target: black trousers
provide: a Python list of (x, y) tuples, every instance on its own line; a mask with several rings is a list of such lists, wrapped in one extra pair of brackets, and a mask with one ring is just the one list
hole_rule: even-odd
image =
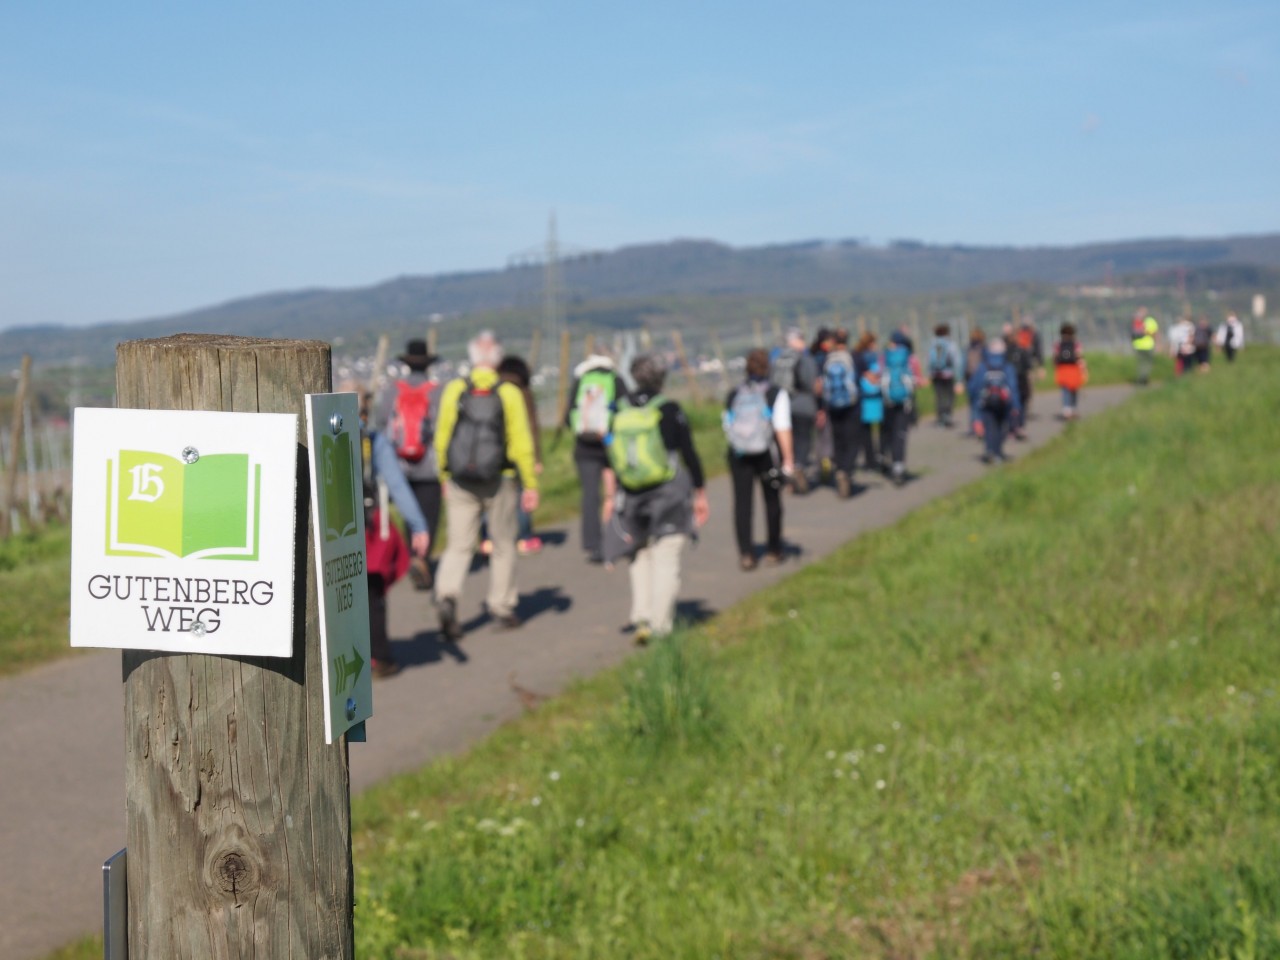
[(439, 522), (441, 512), (442, 496), (442, 485), (438, 480), (409, 480), (410, 486), (427, 522), (427, 528), (434, 546), (440, 533)]
[(858, 427), (858, 438), (857, 445), (863, 454), (865, 467), (868, 470), (878, 470), (880, 466), (879, 456), (877, 452), (877, 439), (884, 436), (884, 429), (883, 424), (859, 422)]
[(602, 507), (602, 474), (608, 467), (607, 456), (603, 445), (579, 441), (575, 442), (574, 457), (581, 489), (581, 537), (583, 550), (592, 555), (599, 555), (602, 551), (601, 511)]
[(792, 413), (793, 447), (794, 460), (797, 471), (807, 474), (811, 471), (811, 461), (816, 417), (796, 414), (793, 409)]
[(754, 491), (757, 481), (763, 492), (767, 533), (767, 552), (780, 554), (782, 550), (782, 515), (781, 492), (767, 483), (766, 474), (774, 466), (771, 453), (736, 455), (731, 452), (728, 457), (733, 493), (735, 534), (740, 555), (753, 554), (752, 530)]
[(381, 661), (389, 661), (393, 660), (387, 625), (386, 595), (387, 586), (381, 574), (367, 574), (369, 611), (370, 615), (370, 653), (373, 659)]
[(910, 424), (910, 416), (905, 404), (886, 403), (883, 421), (880, 428), (880, 450), (881, 460), (896, 464), (905, 464), (907, 436)]
[(938, 421), (945, 424), (950, 424), (954, 409), (956, 393), (956, 386), (954, 378), (947, 378), (935, 377), (932, 382), (934, 391)]
[(831, 426), (833, 453), (832, 457), (835, 470), (849, 474), (854, 471), (860, 440), (860, 411), (856, 404), (847, 408), (828, 411), (828, 420)]

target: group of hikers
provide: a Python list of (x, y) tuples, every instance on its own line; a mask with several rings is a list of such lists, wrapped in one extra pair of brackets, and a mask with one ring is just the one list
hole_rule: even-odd
[[(419, 590), (433, 590), (440, 633), (449, 644), (462, 639), (461, 597), (477, 549), (489, 558), (489, 619), (505, 631), (521, 626), (515, 575), (517, 554), (538, 552), (542, 544), (531, 531), (530, 514), (538, 509), (541, 449), (529, 364), (506, 354), (494, 333), (480, 332), (468, 342), (466, 375), (436, 380), (426, 340), (411, 340), (399, 359), (404, 371), (372, 396), (362, 394), (372, 671), (379, 678), (399, 672), (387, 633), (387, 589), (406, 574)], [(900, 486), (910, 479), (905, 455), (918, 391), (931, 382), (940, 426), (952, 427), (957, 396), (970, 397), (970, 430), (984, 439), (987, 462), (1001, 458), (1005, 433), (1019, 435), (1030, 393), (1028, 371), (1039, 363), (1038, 343), (1025, 346), (1021, 331), (974, 341), (963, 354), (941, 324), (922, 363), (906, 330), (891, 332), (886, 348), (878, 350), (876, 333), (863, 333), (852, 343), (845, 329), (822, 329), (810, 345), (796, 328), (771, 352), (759, 347), (747, 353), (744, 379), (724, 397), (722, 419), (733, 493), (733, 526), (741, 571), (786, 559), (782, 528), (782, 492), (807, 495), (828, 476), (839, 498), (852, 497), (859, 460)], [(640, 644), (672, 630), (685, 547), (710, 517), (704, 469), (684, 409), (663, 393), (668, 364), (661, 352), (642, 353), (622, 372), (607, 351), (595, 351), (574, 370), (561, 428), (573, 434), (573, 456), (581, 491), (581, 546), (587, 562), (611, 568), (627, 563), (632, 598), (626, 627)], [(753, 546), (755, 488), (764, 495), (765, 549), (760, 557)], [(444, 502), (447, 539), (434, 572), (429, 561), (431, 536), (438, 532)], [(1073, 347), (1055, 350), (1063, 366), (1084, 367), (1083, 352)], [(408, 530), (407, 544), (389, 518), (392, 502)], [(1064, 325), (1064, 342), (1074, 344), (1074, 330)]]
[[(1180, 376), (1191, 371), (1206, 372), (1210, 369), (1214, 346), (1218, 348), (1229, 364), (1244, 346), (1245, 333), (1243, 324), (1234, 313), (1228, 314), (1215, 330), (1207, 316), (1203, 314), (1194, 322), (1189, 314), (1185, 314), (1170, 327), (1167, 338), (1168, 353), (1174, 362), (1175, 375)], [(1136, 384), (1143, 386), (1149, 382), (1160, 335), (1160, 327), (1156, 318), (1143, 307), (1136, 312), (1132, 321), (1131, 336), (1137, 362)]]
[[(805, 496), (828, 480), (840, 499), (854, 495), (858, 469), (881, 474), (897, 486), (908, 482), (907, 446), (922, 391), (931, 390), (938, 428), (955, 428), (957, 405), (968, 402), (967, 434), (981, 440), (983, 463), (1006, 461), (1005, 441), (1024, 439), (1035, 385), (1052, 367), (1063, 419), (1075, 419), (1089, 372), (1075, 326), (1065, 322), (1047, 355), (1036, 326), (1028, 318), (989, 336), (976, 327), (962, 347), (946, 322), (937, 325), (927, 348), (919, 352), (905, 327), (891, 332), (882, 350), (875, 333), (823, 327), (811, 342), (794, 327), (773, 350), (753, 349), (746, 355), (744, 379), (726, 393), (722, 407), (738, 564), (743, 571), (784, 562), (783, 491)], [(379, 678), (399, 672), (386, 631), (386, 590), (407, 573), (418, 590), (433, 590), (441, 634), (451, 644), (464, 636), (458, 605), (476, 551), (488, 556), (487, 614), (500, 629), (519, 628), (516, 556), (542, 549), (529, 517), (538, 506), (542, 448), (529, 366), (486, 331), (468, 341), (466, 375), (436, 380), (425, 340), (411, 340), (399, 359), (404, 373), (362, 403), (373, 672)], [(611, 568), (627, 562), (631, 591), (627, 629), (640, 644), (673, 628), (684, 549), (710, 515), (704, 468), (681, 404), (663, 394), (668, 366), (661, 352), (641, 353), (624, 372), (605, 351), (595, 351), (574, 369), (561, 429), (571, 432), (581, 494), (580, 541), (587, 562)], [(1139, 383), (1148, 378), (1159, 325), (1144, 309), (1133, 324)], [(1234, 316), (1220, 328), (1217, 341), (1230, 360), (1244, 339)], [(762, 555), (753, 546), (755, 489), (762, 491), (766, 537)], [(446, 501), (447, 543), (433, 572), (429, 547)], [(388, 518), (392, 501), (409, 531), (408, 546)], [(1173, 337), (1170, 346), (1177, 357), (1197, 335)], [(1209, 364), (1197, 351), (1187, 363)]]

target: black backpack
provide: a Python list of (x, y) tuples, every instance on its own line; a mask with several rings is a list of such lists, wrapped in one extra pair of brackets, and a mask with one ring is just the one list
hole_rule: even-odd
[(1073, 339), (1064, 339), (1059, 342), (1055, 352), (1055, 363), (1058, 365), (1073, 365), (1078, 363), (1080, 357), (1078, 343)]
[(497, 383), (490, 390), (478, 390), (468, 377), (465, 388), (458, 399), (456, 421), (447, 449), (447, 461), (445, 468), (454, 479), (478, 483), (486, 483), (498, 479), (507, 465), (504, 415)]
[(1007, 413), (1012, 406), (1012, 389), (1004, 366), (992, 367), (988, 365), (984, 369), (982, 390), (980, 396), (980, 404), (982, 409), (999, 414)]

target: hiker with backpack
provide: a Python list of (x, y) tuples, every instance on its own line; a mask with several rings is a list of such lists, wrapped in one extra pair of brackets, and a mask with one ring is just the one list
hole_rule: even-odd
[(1197, 371), (1203, 373), (1210, 371), (1212, 350), (1213, 332), (1208, 316), (1202, 315), (1193, 330), (1192, 339), (1194, 347), (1194, 361)]
[(949, 429), (953, 426), (953, 413), (957, 393), (963, 393), (962, 371), (964, 362), (959, 349), (950, 336), (950, 324), (943, 322), (934, 327), (934, 338), (930, 346), (928, 356), (928, 373), (934, 394), (937, 426)]
[(992, 337), (988, 342), (980, 362), (969, 382), (968, 389), (981, 420), (984, 449), (981, 459), (985, 463), (1008, 459), (1003, 449), (1005, 438), (1020, 409), (1016, 372), (1006, 357), (1007, 345), (1002, 337)]
[(1026, 315), (1016, 327), (1013, 337), (1021, 356), (1020, 362), (1017, 366), (1019, 393), (1022, 404), (1022, 421), (1024, 426), (1031, 417), (1033, 390), (1033, 373), (1037, 379), (1043, 377), (1045, 373), (1044, 351), (1040, 335), (1031, 318)]
[(1060, 339), (1053, 347), (1053, 360), (1055, 368), (1055, 381), (1061, 390), (1062, 404), (1061, 418), (1065, 420), (1074, 420), (1078, 415), (1078, 392), (1087, 381), (1087, 369), (1083, 351), (1077, 339), (1076, 327), (1069, 323), (1063, 323), (1060, 329)]
[(741, 570), (754, 570), (757, 565), (752, 539), (754, 488), (758, 480), (764, 499), (767, 536), (765, 563), (773, 565), (783, 562), (782, 519), (782, 489), (794, 472), (792, 412), (789, 393), (771, 382), (769, 356), (764, 349), (754, 349), (747, 354), (744, 382), (729, 392), (725, 404), (723, 425), (728, 445), (727, 457), (732, 483), (735, 531)]
[[(355, 381), (346, 381), (337, 386), (337, 392), (355, 392), (359, 397), (363, 475), (362, 480), (365, 523), (365, 570), (370, 620), (370, 672), (374, 679), (387, 679), (403, 669), (392, 653), (388, 629), (386, 598), (388, 589), (409, 570), (412, 562), (426, 557), (430, 547), (430, 530), (411, 485), (402, 472), (395, 448), (385, 433), (376, 429), (369, 421), (370, 398)], [(389, 506), (393, 503), (410, 531), (408, 549), (396, 524), (392, 522)]]
[(1195, 363), (1196, 347), (1194, 339), (1195, 327), (1189, 316), (1184, 316), (1171, 326), (1168, 335), (1168, 344), (1170, 353), (1174, 360), (1176, 376), (1181, 376), (1194, 368)]
[(920, 378), (919, 366), (912, 354), (909, 337), (903, 331), (894, 331), (890, 338), (890, 346), (884, 353), (882, 361), (881, 392), (884, 404), (884, 420), (881, 427), (880, 464), (888, 466), (888, 475), (894, 484), (900, 486), (907, 481), (905, 460), (908, 433), (914, 417), (915, 385)]
[(576, 367), (568, 395), (571, 401), (566, 411), (563, 426), (574, 433), (574, 461), (581, 489), (580, 523), (582, 546), (590, 563), (602, 563), (601, 488), (613, 482), (606, 476), (609, 467), (604, 442), (613, 415), (627, 395), (626, 385), (617, 372), (613, 361), (607, 354), (595, 352)]
[(1135, 382), (1137, 386), (1146, 386), (1149, 382), (1154, 362), (1154, 356), (1159, 325), (1155, 318), (1143, 307), (1137, 311), (1131, 324), (1131, 339), (1136, 361)]
[(1029, 353), (1023, 349), (1013, 323), (1006, 323), (1002, 326), (1001, 335), (1006, 347), (1006, 360), (1014, 370), (1019, 393), (1023, 401), (1022, 407), (1014, 416), (1010, 425), (1010, 432), (1018, 441), (1025, 441), (1027, 437), (1025, 430), (1026, 406), (1025, 402), (1027, 395), (1023, 390), (1030, 385), (1030, 372), (1032, 363)]
[(637, 355), (629, 369), (636, 388), (630, 398), (619, 406), (605, 445), (617, 487), (605, 497), (604, 557), (609, 565), (628, 557), (631, 598), (629, 628), (640, 645), (672, 631), (684, 548), (710, 515), (702, 464), (694, 445), (689, 422), (679, 405), (661, 394), (668, 367), (658, 352)]
[(1244, 327), (1236, 315), (1232, 313), (1227, 316), (1216, 332), (1215, 341), (1223, 353), (1229, 363), (1233, 363), (1237, 352), (1244, 346)]
[(824, 412), (831, 431), (832, 458), (837, 496), (847, 498), (853, 493), (853, 479), (860, 437), (859, 396), (855, 359), (848, 348), (848, 330), (838, 329), (832, 335), (831, 345), (822, 367), (821, 393)]
[(855, 367), (858, 372), (859, 441), (863, 452), (865, 470), (884, 473), (884, 466), (881, 456), (884, 434), (885, 405), (883, 371), (880, 355), (875, 349), (876, 336), (868, 331), (861, 335), (854, 356)]
[[(379, 397), (377, 422), (385, 425), (383, 432), (394, 449), (403, 472), (430, 530), (438, 530), (442, 500), (442, 486), (439, 478), (438, 461), (432, 442), (435, 414), (443, 385), (427, 372), (439, 358), (430, 354), (425, 339), (410, 339), (405, 350), (397, 359), (407, 368), (405, 373), (387, 384)], [(416, 590), (431, 589), (432, 575), (428, 557), (413, 557), (408, 574)]]
[(436, 602), (442, 635), (454, 642), (463, 637), (458, 608), (464, 582), (476, 548), (482, 516), (487, 515), (492, 548), (487, 606), (489, 615), (505, 630), (522, 625), (516, 609), (517, 506), (533, 513), (539, 500), (533, 433), (524, 396), (515, 384), (501, 380), (497, 368), (503, 357), (501, 344), (490, 331), (482, 331), (468, 342), (469, 373), (448, 383), (440, 396), (435, 442), (449, 507), (447, 518), (448, 541), (436, 575)]
[(789, 396), (795, 470), (792, 480), (792, 490), (798, 494), (807, 493), (816, 479), (811, 460), (814, 435), (819, 409), (818, 391), (819, 370), (818, 363), (806, 347), (802, 331), (793, 326), (787, 331), (785, 345), (770, 357), (770, 381)]
[[(971, 329), (965, 356), (965, 384), (970, 383), (977, 370), (981, 367), (986, 348), (985, 333), (981, 327), (976, 326)], [(978, 398), (970, 392), (969, 399), (969, 426), (966, 436), (982, 437), (983, 423), (978, 405)]]

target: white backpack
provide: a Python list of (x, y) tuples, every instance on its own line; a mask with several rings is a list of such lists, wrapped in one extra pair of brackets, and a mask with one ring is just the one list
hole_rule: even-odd
[(735, 392), (729, 408), (724, 414), (723, 423), (726, 437), (732, 450), (739, 455), (761, 454), (770, 450), (773, 441), (772, 410), (768, 402), (768, 394), (772, 387), (768, 382), (742, 384)]

